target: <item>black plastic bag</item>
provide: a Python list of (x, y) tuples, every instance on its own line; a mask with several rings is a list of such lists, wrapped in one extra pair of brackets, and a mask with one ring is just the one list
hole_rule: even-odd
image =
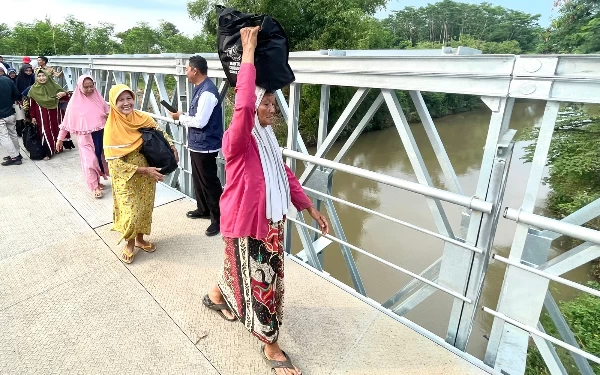
[(245, 27), (260, 26), (257, 47), (255, 51), (255, 64), (257, 72), (256, 85), (264, 88), (271, 92), (278, 90), (292, 83), (296, 79), (288, 62), (289, 52), (288, 38), (279, 22), (267, 15), (245, 14), (234, 9), (217, 6), (217, 20), (218, 24), (217, 39), (219, 57), (230, 85), (235, 88), (237, 81), (237, 76), (241, 63), (243, 50), (240, 35), (240, 30)]
[(142, 134), (143, 143), (140, 151), (145, 157), (150, 167), (161, 168), (160, 173), (164, 175), (171, 173), (177, 169), (178, 165), (171, 147), (160, 130), (153, 128), (140, 128), (139, 130)]
[(46, 155), (46, 151), (43, 146), (39, 135), (38, 134), (37, 126), (33, 125), (28, 125), (24, 127), (22, 135), (23, 143), (26, 149), (30, 155), (30, 159), (35, 160), (42, 160)]
[(24, 120), (17, 120), (16, 123), (16, 129), (17, 135), (18, 137), (22, 137), (24, 128), (25, 127)]

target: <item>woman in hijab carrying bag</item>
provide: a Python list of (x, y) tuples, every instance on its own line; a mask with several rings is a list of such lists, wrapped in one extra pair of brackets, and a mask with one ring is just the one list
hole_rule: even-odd
[(109, 111), (109, 107), (95, 87), (95, 83), (92, 77), (88, 75), (81, 75), (78, 80), (76, 88), (68, 104), (64, 118), (61, 124), (55, 151), (60, 152), (63, 147), (63, 142), (69, 133), (76, 135), (84, 179), (95, 198), (100, 198), (105, 187), (100, 181), (101, 177), (107, 180), (108, 166), (104, 158), (103, 149), (103, 137), (105, 124)]
[[(37, 71), (35, 84), (25, 93), (29, 99), (29, 113), (32, 123), (37, 126), (41, 140), (46, 152), (46, 156), (43, 160), (49, 160), (55, 153), (58, 136), (60, 130), (58, 125), (63, 121), (63, 116), (59, 108), (59, 100), (68, 99), (68, 93), (53, 80), (47, 72), (42, 69)], [(75, 147), (67, 134), (67, 138), (63, 143), (64, 147), (70, 149)]]
[(221, 230), (225, 243), (225, 256), (223, 269), (217, 283), (203, 299), (203, 304), (228, 321), (240, 320), (251, 333), (264, 343), (262, 351), (264, 359), (278, 375), (300, 375), (299, 371), (278, 345), (279, 331), (283, 316), (284, 276), (284, 221), (291, 202), (298, 211), (306, 210), (319, 224), (323, 233), (328, 233), (329, 226), (324, 216), (315, 209), (294, 174), (283, 162), (282, 154), (271, 126), (275, 112), (275, 96), (255, 84), (257, 70), (254, 65), (254, 53), (257, 43), (258, 27), (241, 29), (243, 55), (237, 81), (237, 93), (233, 119), (223, 138), (223, 154), (226, 160), (226, 174), (227, 184), (221, 198)]
[(121, 260), (128, 264), (132, 262), (136, 253), (140, 249), (149, 253), (156, 251), (156, 245), (144, 239), (144, 235), (150, 235), (155, 196), (156, 183), (164, 180), (164, 176), (160, 172), (160, 168), (150, 167), (145, 157), (140, 153), (143, 143), (142, 134), (139, 130), (143, 128), (152, 128), (161, 131), (171, 147), (178, 162), (178, 156), (173, 144), (167, 134), (160, 129), (155, 121), (148, 115), (134, 109), (135, 95), (129, 87), (121, 83), (112, 87), (109, 93), (110, 110), (104, 131), (104, 151), (111, 178), (113, 201), (113, 223), (112, 230), (122, 234), (119, 244), (123, 239), (127, 242), (122, 251)]

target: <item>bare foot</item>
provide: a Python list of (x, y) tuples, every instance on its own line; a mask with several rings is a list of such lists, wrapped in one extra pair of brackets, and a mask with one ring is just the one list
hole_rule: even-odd
[[(280, 361), (282, 362), (288, 360), (285, 356), (277, 343), (272, 344), (266, 344), (264, 349), (266, 357), (270, 360)], [(288, 369), (282, 368), (274, 369), (277, 375), (302, 375), (302, 372), (298, 368), (294, 366), (294, 369)]]
[(47, 156), (42, 159), (45, 161), (51, 160), (50, 159), (50, 157)]
[(105, 190), (105, 185), (101, 183), (98, 184), (98, 189), (103, 190)]
[[(226, 304), (226, 302), (223, 297), (218, 287), (219, 286), (214, 286), (214, 287), (210, 289), (208, 294), (211, 301), (216, 304)], [(234, 319), (235, 315), (228, 309), (224, 309), (220, 311), (229, 319)]]

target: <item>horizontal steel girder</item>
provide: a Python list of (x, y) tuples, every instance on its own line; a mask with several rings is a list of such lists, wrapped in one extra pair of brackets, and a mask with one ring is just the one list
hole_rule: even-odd
[[(291, 53), (289, 61), (295, 74), (297, 83), (440, 92), (490, 96), (593, 103), (600, 103), (600, 56), (566, 55), (545, 56), (487, 55), (393, 56), (370, 55), (368, 50), (359, 56), (332, 56), (309, 52)], [(51, 56), (49, 65), (97, 70), (107, 70), (161, 74), (184, 75), (187, 59), (192, 55), (182, 54), (164, 54), (160, 55)], [(202, 54), (208, 60), (208, 73), (209, 77), (226, 78), (216, 53)], [(18, 66), (22, 60), (22, 56), (6, 56), (5, 61)]]

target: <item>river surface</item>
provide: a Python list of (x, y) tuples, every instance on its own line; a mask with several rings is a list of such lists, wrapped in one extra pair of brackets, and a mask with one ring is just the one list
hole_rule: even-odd
[[(336, 203), (336, 208), (349, 243), (353, 244), (408, 270), (419, 274), (442, 255), (443, 243), (437, 239), (356, 209)], [(479, 110), (433, 120), (466, 195), (473, 196), (476, 188), (491, 112), (484, 104)], [(424, 198), (420, 195), (336, 171), (332, 195), (436, 232), (430, 211)], [(363, 134), (340, 162), (410, 181), (416, 181), (415, 174), (395, 127)], [(369, 297), (382, 303), (409, 282), (412, 278), (354, 251), (354, 257)], [(405, 316), (411, 320), (445, 339), (452, 298), (439, 290)], [(521, 161), (527, 141), (520, 141), (515, 144), (503, 205), (516, 208), (521, 205), (531, 164)], [(435, 186), (445, 188), (443, 174), (422, 125), (416, 122), (411, 128)], [(513, 112), (510, 127), (519, 131), (517, 137), (523, 128), (541, 124), (545, 104), (541, 102), (517, 102)], [(491, 264), (486, 277), (481, 304), (495, 310), (505, 271), (504, 265), (497, 262)], [(490, 332), (492, 320), (491, 316), (479, 311), (467, 351), (482, 359), (488, 341), (483, 337)], [(333, 243), (324, 252), (324, 269), (334, 277), (352, 286), (339, 246)], [(509, 252), (516, 224), (501, 217), (495, 238), (494, 250), (505, 257)], [(443, 204), (455, 234), (460, 232), (461, 208), (451, 204)], [(577, 282), (589, 281), (590, 266), (583, 266), (563, 276)], [(570, 299), (575, 295), (574, 291), (551, 282), (551, 288), (558, 299)], [(541, 186), (536, 205), (536, 213), (544, 212), (548, 186)], [(331, 160), (343, 146), (343, 140), (335, 145), (326, 157)], [(562, 249), (560, 241), (555, 241), (551, 258), (569, 249)], [(302, 247), (295, 232), (292, 251), (297, 252)], [(303, 168), (298, 161), (299, 176)]]

